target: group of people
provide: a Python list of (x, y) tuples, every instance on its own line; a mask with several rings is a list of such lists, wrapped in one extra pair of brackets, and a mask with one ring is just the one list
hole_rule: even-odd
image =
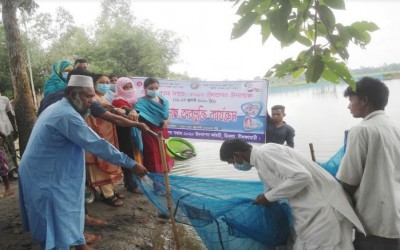
[[(138, 99), (131, 79), (127, 77), (109, 77), (104, 74), (94, 74), (89, 71), (87, 61), (81, 59), (73, 65), (66, 61), (59, 62), (54, 65), (52, 75), (45, 84), (44, 97), (38, 111), (38, 118), (35, 124), (27, 146), (21, 160), (19, 170), (19, 187), (22, 224), (24, 229), (30, 231), (34, 242), (40, 243), (44, 249), (69, 249), (72, 245), (77, 249), (92, 249), (87, 245), (90, 234), (84, 234), (84, 224), (95, 220), (88, 215), (84, 201), (86, 185), (100, 189), (102, 200), (111, 206), (122, 206), (124, 196), (114, 191), (114, 184), (123, 179), (127, 190), (136, 193), (140, 192), (133, 176), (141, 177), (149, 172), (162, 173), (158, 139), (147, 130), (163, 134), (164, 138), (169, 138), (167, 129), (169, 112), (169, 102), (158, 93), (159, 83), (156, 78), (147, 78), (144, 82), (144, 96)], [(166, 155), (169, 170), (174, 165), (173, 159)], [(112, 84), (110, 78), (116, 78)], [(104, 223), (98, 219), (99, 224)]]
[(289, 142), (284, 147), (284, 140), (276, 143), (268, 143), (259, 147), (253, 146), (240, 139), (231, 139), (224, 142), (220, 149), (220, 159), (234, 166), (238, 170), (246, 171), (254, 167), (265, 186), (265, 191), (256, 197), (254, 203), (260, 205), (267, 206), (272, 202), (286, 198), (291, 208), (294, 230), (291, 239), (296, 250), (336, 249), (341, 250), (400, 250), (400, 128), (386, 116), (384, 110), (388, 102), (389, 90), (385, 84), (374, 78), (364, 77), (356, 83), (355, 89), (349, 86), (345, 91), (344, 96), (349, 98), (349, 110), (355, 118), (363, 118), (362, 122), (350, 130), (348, 137), (346, 151), (338, 171), (336, 178), (323, 169), (316, 163), (292, 149)]
[[(156, 78), (147, 78), (144, 82), (144, 97), (138, 98), (131, 78), (93, 74), (87, 70), (87, 61), (82, 60), (73, 65), (65, 61), (54, 66), (51, 81), (46, 82), (44, 98), (39, 109), (39, 115), (19, 166), (19, 189), (22, 224), (23, 228), (30, 231), (34, 242), (40, 243), (44, 249), (69, 249), (72, 245), (77, 249), (91, 249), (85, 240), (84, 225), (88, 218), (84, 200), (85, 186), (98, 187), (105, 202), (113, 206), (122, 206), (124, 197), (114, 190), (114, 183), (123, 179), (127, 190), (139, 193), (134, 176), (142, 177), (149, 172), (163, 173), (157, 138), (146, 131), (151, 130), (168, 138), (168, 123), (169, 105), (167, 100), (158, 93), (159, 83)], [(238, 170), (246, 171), (255, 167), (266, 190), (252, 201), (256, 205), (267, 206), (272, 202), (285, 198), (290, 205), (293, 218), (293, 230), (290, 239), (295, 250), (339, 249), (374, 250), (386, 249), (391, 250), (400, 249), (400, 149), (400, 128), (391, 122), (383, 111), (388, 102), (389, 91), (385, 84), (376, 79), (366, 77), (358, 81), (355, 89), (348, 87), (343, 95), (350, 100), (349, 108), (354, 117), (364, 119), (361, 123), (350, 130), (345, 154), (336, 177), (332, 176), (317, 164), (294, 150), (294, 129), (283, 121), (285, 107), (280, 105), (272, 107), (266, 132), (267, 144), (257, 147), (239, 139), (231, 139), (223, 142), (220, 149), (220, 159), (234, 166)], [(167, 156), (168, 168), (172, 168), (174, 160)]]

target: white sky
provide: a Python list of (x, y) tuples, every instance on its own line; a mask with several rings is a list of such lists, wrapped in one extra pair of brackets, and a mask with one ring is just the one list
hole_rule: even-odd
[[(289, 57), (294, 57), (305, 48), (300, 46), (281, 49), (272, 35), (266, 43), (262, 45), (258, 27), (253, 28), (241, 38), (234, 40), (229, 40), (233, 24), (237, 18), (235, 14), (236, 7), (232, 8), (234, 3), (220, 0), (131, 0), (133, 14), (140, 20), (148, 20), (157, 29), (166, 29), (174, 31), (183, 41), (181, 47), (180, 62), (172, 66), (169, 70), (179, 73), (187, 72), (189, 76), (198, 77), (204, 80), (250, 80), (257, 76), (263, 76), (267, 70), (275, 64)], [(400, 62), (400, 51), (399, 47), (400, 35), (397, 29), (400, 24), (400, 1), (394, 0), (346, 0), (346, 11), (335, 11), (336, 21), (346, 25), (356, 21), (368, 21), (375, 22), (381, 29), (372, 33), (372, 41), (364, 51), (358, 47), (350, 47), (349, 68), (355, 68), (373, 66)], [(94, 24), (96, 18), (100, 13), (100, 0), (35, 0), (39, 5), (39, 11), (54, 13), (57, 7), (62, 7), (68, 10), (74, 17), (75, 23), (87, 27)]]

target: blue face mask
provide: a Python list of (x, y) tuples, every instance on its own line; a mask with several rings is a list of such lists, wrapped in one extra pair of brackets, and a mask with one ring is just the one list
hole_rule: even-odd
[[(249, 163), (245, 161), (242, 162), (244, 163), (239, 164), (241, 163), (238, 163), (234, 162), (233, 164), (235, 168), (241, 171), (249, 171), (252, 167), (253, 166)], [(235, 159), (235, 156), (234, 157)]]
[(111, 91), (115, 92), (115, 84), (110, 84), (109, 87)]
[(237, 163), (233, 163), (234, 167), (239, 170), (242, 171), (248, 171), (252, 168), (252, 164), (251, 166), (250, 163), (244, 161), (242, 164)]
[(105, 94), (110, 88), (109, 84), (99, 83), (96, 86), (96, 90), (97, 90), (103, 94)]
[(157, 96), (157, 91), (148, 89), (146, 93), (148, 94), (145, 94), (149, 97), (153, 97)]
[(62, 72), (62, 76), (64, 80), (67, 80), (68, 74), (70, 72)]

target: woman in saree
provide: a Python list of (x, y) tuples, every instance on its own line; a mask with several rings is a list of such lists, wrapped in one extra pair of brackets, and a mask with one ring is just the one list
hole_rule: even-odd
[[(117, 207), (123, 205), (123, 196), (114, 192), (114, 184), (122, 180), (122, 172), (121, 167), (107, 162), (95, 156), (89, 152), (85, 152), (85, 156), (87, 171), (87, 176), (89, 184), (92, 188), (98, 187), (100, 190), (103, 197), (103, 201), (107, 204)], [(118, 148), (118, 139), (115, 125), (107, 121), (90, 116), (88, 116), (85, 120), (92, 129), (102, 138)], [(109, 78), (105, 75), (99, 74), (94, 76), (93, 83), (94, 81), (95, 95), (94, 100), (107, 107), (111, 105), (104, 97), (109, 85)], [(114, 109), (118, 113), (123, 114), (126, 112), (121, 109)]]
[(67, 78), (68, 74), (73, 68), (72, 64), (67, 61), (63, 60), (58, 62), (53, 65), (52, 69), (52, 73), (50, 77), (46, 80), (44, 87), (44, 97), (61, 89), (65, 89), (67, 86)]
[[(147, 78), (144, 82), (144, 90), (145, 96), (139, 98), (136, 104), (136, 110), (139, 111), (139, 121), (143, 122), (149, 126), (150, 130), (156, 133), (161, 132), (164, 139), (169, 139), (169, 134), (167, 128), (169, 121), (169, 102), (158, 92), (159, 86), (159, 81), (154, 78)], [(161, 156), (158, 144), (158, 138), (150, 133), (142, 133), (143, 149), (143, 164), (149, 172), (156, 173), (163, 173), (163, 169), (162, 165)], [(167, 164), (168, 170), (171, 170), (174, 165), (174, 160), (166, 153)], [(166, 152), (166, 147), (164, 143), (165, 151)]]
[[(131, 79), (127, 77), (121, 77), (116, 81), (115, 86), (115, 95), (112, 104), (114, 107), (124, 109), (126, 117), (134, 121), (138, 121), (139, 114), (134, 109), (137, 99), (136, 95), (136, 91), (133, 87), (133, 83)], [(142, 164), (142, 159), (140, 151), (141, 141), (141, 134), (140, 130), (134, 127), (126, 127), (116, 126), (119, 144), (120, 151), (128, 155), (129, 157)], [(134, 176), (130, 170), (123, 168), (124, 180), (124, 185), (129, 192), (136, 193), (142, 193), (134, 180)]]

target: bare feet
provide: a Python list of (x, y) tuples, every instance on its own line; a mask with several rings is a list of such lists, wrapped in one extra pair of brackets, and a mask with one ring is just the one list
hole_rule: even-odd
[(10, 196), (14, 194), (15, 193), (11, 190), (6, 190), (4, 194), (4, 198), (6, 196)]
[(134, 188), (132, 187), (127, 187), (127, 191), (128, 191), (135, 194), (143, 194), (143, 193), (139, 187)]
[(86, 214), (85, 217), (85, 225), (92, 226), (100, 226), (107, 225), (108, 223), (108, 222), (104, 220), (91, 217), (90, 216)]
[(78, 245), (80, 246), (75, 246), (75, 249), (78, 250), (97, 250), (94, 248), (92, 248), (86, 245)]
[(85, 240), (88, 245), (96, 243), (100, 241), (101, 240), (101, 236), (99, 235), (92, 234), (88, 233), (84, 233)]

